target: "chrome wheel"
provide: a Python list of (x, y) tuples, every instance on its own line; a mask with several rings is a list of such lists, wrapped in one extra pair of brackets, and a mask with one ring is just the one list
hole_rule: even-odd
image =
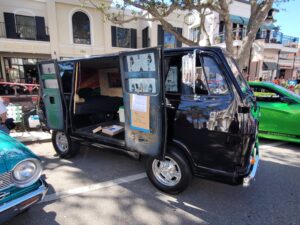
[(68, 140), (65, 134), (61, 132), (57, 132), (56, 137), (56, 144), (59, 150), (64, 153), (65, 152), (67, 152), (69, 148), (69, 145)]
[(167, 156), (166, 156), (164, 161), (162, 161), (155, 159), (152, 164), (152, 167), (153, 173), (156, 179), (161, 183), (167, 186), (174, 186), (178, 184), (180, 182), (181, 178), (181, 171), (179, 166), (176, 161), (171, 158)]

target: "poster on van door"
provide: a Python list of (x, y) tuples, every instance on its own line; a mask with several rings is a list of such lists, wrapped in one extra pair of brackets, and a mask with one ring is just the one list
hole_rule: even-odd
[(129, 91), (133, 93), (156, 93), (156, 83), (154, 78), (131, 78), (128, 80), (129, 84)]
[(154, 71), (156, 70), (155, 66), (155, 62), (154, 53), (143, 53), (145, 54), (141, 54), (131, 55), (127, 56), (127, 60), (128, 72), (143, 72)]
[(131, 116), (130, 125), (131, 129), (138, 130), (146, 133), (150, 133), (150, 98), (149, 96), (133, 94), (130, 94), (130, 106)]

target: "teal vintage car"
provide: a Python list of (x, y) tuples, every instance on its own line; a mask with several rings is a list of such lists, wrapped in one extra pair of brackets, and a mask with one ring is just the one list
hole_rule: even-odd
[(259, 137), (271, 139), (300, 143), (300, 96), (290, 91), (283, 87), (270, 82), (248, 82), (253, 92), (259, 106), (261, 115), (259, 125)]
[(42, 172), (42, 167), (39, 158), (34, 154), (24, 145), (0, 130), (0, 224), (10, 218), (20, 213), (35, 203), (39, 202), (45, 195), (48, 189), (48, 185), (41, 176)]

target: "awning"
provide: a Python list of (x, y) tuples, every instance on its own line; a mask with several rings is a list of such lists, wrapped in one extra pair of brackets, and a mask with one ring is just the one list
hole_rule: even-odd
[(244, 17), (234, 15), (230, 15), (230, 19), (232, 23), (243, 24), (243, 25), (247, 25), (249, 21), (249, 19)]
[(268, 62), (263, 62), (263, 70), (277, 70), (277, 64), (276, 63)]
[[(230, 19), (232, 23), (247, 25), (248, 25), (249, 21), (249, 18), (244, 17), (235, 15), (230, 15)], [(276, 26), (272, 23), (264, 23), (261, 25), (261, 29), (273, 30), (274, 29), (278, 27)]]
[(272, 23), (267, 24), (269, 23), (263, 23), (261, 27), (262, 29), (273, 30), (277, 28), (279, 27), (277, 26), (276, 26)]

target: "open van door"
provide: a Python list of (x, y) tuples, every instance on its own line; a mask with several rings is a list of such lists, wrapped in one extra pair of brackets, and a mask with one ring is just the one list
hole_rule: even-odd
[(64, 106), (61, 84), (57, 62), (56, 60), (47, 61), (38, 63), (38, 67), (40, 80), (41, 96), (44, 104), (47, 124), (47, 127), (50, 129), (63, 131), (65, 128), (64, 119), (65, 121), (64, 114)]
[(128, 150), (136, 151), (142, 154), (147, 155), (161, 159), (164, 157), (166, 146), (166, 133), (167, 131), (164, 86), (164, 78), (162, 61), (163, 57), (162, 50), (159, 48), (151, 48), (142, 50), (120, 53), (120, 63), (122, 80), (125, 116), (125, 142)]

